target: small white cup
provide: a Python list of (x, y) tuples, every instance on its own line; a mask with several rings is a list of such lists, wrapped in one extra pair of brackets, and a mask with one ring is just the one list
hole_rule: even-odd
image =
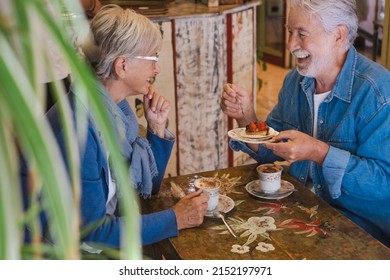
[(281, 174), (283, 169), (281, 166), (272, 164), (262, 164), (257, 167), (257, 171), (259, 179), (259, 184), (258, 186), (260, 191), (267, 193), (272, 193), (277, 191), (281, 186)]
[(197, 189), (202, 189), (203, 193), (205, 193), (209, 195), (208, 205), (207, 208), (207, 212), (211, 212), (217, 209), (218, 204), (219, 200), (219, 192), (221, 185), (221, 183), (219, 179), (213, 177), (207, 178), (209, 177), (202, 177), (195, 180), (194, 184)]

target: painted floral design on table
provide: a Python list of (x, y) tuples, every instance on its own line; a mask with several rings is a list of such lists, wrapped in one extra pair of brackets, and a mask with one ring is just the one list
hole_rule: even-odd
[[(241, 254), (251, 251), (249, 245), (256, 241), (260, 236), (264, 240), (271, 240), (270, 233), (278, 228), (275, 224), (275, 218), (268, 216), (263, 216), (259, 217), (255, 216), (246, 220), (236, 217), (229, 218), (229, 224), (233, 227), (235, 231), (240, 233), (240, 238), (247, 241), (243, 244), (233, 244), (232, 247), (231, 252)], [(267, 252), (275, 249), (273, 245), (262, 241), (256, 244), (255, 249), (263, 252)], [(221, 226), (214, 226), (216, 227), (211, 227), (211, 229), (222, 230)], [(224, 229), (220, 234), (225, 234), (228, 232)]]
[[(318, 208), (318, 205), (308, 208), (298, 204), (288, 205), (281, 202), (272, 203), (259, 201), (261, 206), (249, 212), (259, 215), (257, 216), (252, 216), (246, 220), (236, 216), (228, 218), (228, 221), (231, 226), (239, 235), (241, 240), (245, 240), (243, 244), (232, 244), (231, 251), (233, 253), (241, 254), (250, 253), (252, 249), (265, 253), (275, 250), (271, 236), (272, 232), (287, 230), (294, 231), (294, 234), (301, 235), (308, 238), (319, 234), (323, 237), (327, 236), (327, 230), (334, 230), (335, 228), (326, 223), (324, 223), (316, 216)], [(307, 220), (293, 218), (284, 220), (277, 225), (275, 219), (269, 216), (280, 211), (284, 211), (288, 214), (293, 215), (297, 211), (301, 211), (309, 216)], [(217, 226), (210, 227), (210, 229), (219, 230), (221, 234), (229, 234), (225, 227), (222, 224)], [(292, 208), (298, 208), (295, 210)]]
[[(188, 177), (187, 181), (179, 185), (172, 181), (170, 183), (170, 187), (163, 190), (158, 193), (155, 197), (164, 198), (174, 198), (179, 199), (183, 197), (188, 192), (188, 188), (189, 182), (199, 177)], [(225, 195), (229, 193), (240, 193), (235, 190), (235, 186), (240, 185), (241, 176), (235, 177), (230, 177), (230, 174), (225, 174), (219, 175), (217, 171), (213, 177), (218, 178), (221, 182), (220, 194)], [(235, 206), (242, 202), (236, 201)]]
[[(248, 211), (254, 215), (247, 219), (243, 219), (237, 216), (227, 218), (230, 225), (240, 236), (240, 244), (231, 244), (231, 253), (242, 254), (249, 253), (254, 250), (264, 253), (276, 250), (272, 238), (271, 233), (279, 231), (292, 231), (296, 234), (306, 238), (312, 237), (318, 234), (322, 237), (326, 237), (329, 230), (334, 230), (335, 228), (326, 222), (324, 223), (317, 215), (319, 205), (308, 207), (304, 206), (299, 203), (283, 203), (282, 201), (272, 202), (257, 201), (260, 205), (256, 208)], [(242, 192), (234, 188), (241, 185), (241, 176), (237, 177), (230, 177), (230, 174), (224, 174), (220, 175), (217, 173), (213, 176), (220, 179), (222, 183), (220, 193), (224, 195), (231, 193), (242, 194)], [(184, 196), (188, 188), (188, 182), (193, 178), (189, 177), (187, 181), (179, 185), (170, 181), (170, 188), (165, 192), (160, 193), (159, 196), (167, 196), (179, 198)], [(278, 213), (279, 211), (292, 216), (291, 219), (287, 219), (277, 224), (272, 215)], [(209, 228), (220, 231), (220, 234), (230, 234), (226, 229), (225, 225), (217, 225)], [(307, 219), (298, 219), (293, 216), (298, 211), (307, 216)], [(235, 200), (235, 208), (246, 201), (244, 200)]]
[(218, 171), (214, 176), (214, 177), (219, 179), (221, 182), (220, 194), (225, 195), (232, 192), (235, 193), (234, 187), (240, 184), (241, 176), (237, 177), (230, 177), (230, 174), (221, 174), (223, 175), (219, 176)]
[(277, 203), (263, 202), (259, 202), (262, 206), (259, 207), (252, 211), (252, 212), (257, 213), (255, 212), (260, 212), (264, 210), (267, 211), (263, 214), (266, 215), (267, 215), (279, 212), (280, 211), (282, 211), (290, 213), (290, 214), (294, 212), (291, 206), (283, 203)]
[[(246, 245), (233, 244), (232, 247), (231, 252), (239, 254), (249, 253), (250, 249), (250, 247)], [(259, 242), (255, 248), (255, 249), (264, 253), (275, 250), (274, 246), (271, 244), (263, 242)]]
[(288, 219), (279, 224), (279, 228), (282, 229), (303, 229), (294, 233), (298, 234), (304, 234), (308, 233), (307, 237), (310, 237), (315, 235), (318, 233), (322, 233), (324, 236), (327, 235), (327, 231), (321, 228), (322, 224), (321, 220), (318, 218), (313, 221), (308, 223), (302, 220), (298, 219)]

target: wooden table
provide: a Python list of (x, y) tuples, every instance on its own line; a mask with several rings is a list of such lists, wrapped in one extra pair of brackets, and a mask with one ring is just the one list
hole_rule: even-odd
[(167, 259), (180, 259), (193, 260), (210, 259), (214, 260), (223, 259), (236, 260), (250, 259), (285, 260), (292, 259), (296, 260), (307, 259), (385, 259), (390, 260), (390, 249), (375, 239), (288, 175), (283, 173), (282, 179), (289, 181), (299, 190), (286, 197), (278, 200), (261, 199), (249, 194), (245, 188), (246, 183), (257, 179), (256, 164), (242, 166), (164, 179), (160, 194), (144, 202), (144, 212), (153, 212), (171, 207), (178, 199), (176, 186), (185, 190), (189, 179), (195, 175), (205, 176), (209, 177), (214, 176), (221, 178), (223, 184), (222, 192), (234, 200), (235, 205), (233, 209), (226, 214), (227, 221), (241, 237), (237, 240), (228, 232), (220, 219), (206, 217), (203, 224), (197, 228), (181, 230), (178, 237), (167, 239), (155, 245)]

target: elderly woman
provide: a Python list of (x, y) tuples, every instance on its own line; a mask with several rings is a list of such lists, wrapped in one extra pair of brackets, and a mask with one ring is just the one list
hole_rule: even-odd
[[(290, 0), (290, 8), (286, 27), (289, 34), (287, 47), (296, 60), (296, 67), (286, 76), (278, 98), (278, 103), (267, 117), (267, 124), (281, 133), (273, 139), (275, 143), (266, 143), (262, 145), (247, 145), (233, 140), (230, 146), (235, 150), (241, 150), (248, 153), (259, 162), (272, 162), (276, 160), (285, 160), (291, 163), (289, 173), (338, 210), (388, 246), (390, 245), (390, 149), (384, 143), (390, 142), (390, 74), (388, 70), (359, 54), (353, 46), (357, 33), (357, 20), (355, 0)], [(244, 126), (248, 124), (240, 109), (241, 104), (248, 119), (256, 120), (251, 98), (245, 90), (236, 85), (225, 85), (221, 101), (221, 109), (228, 115), (237, 119), (239, 125)]]
[[(129, 9), (124, 9), (116, 5), (107, 5), (102, 7), (91, 21), (91, 37), (82, 47), (87, 59), (93, 67), (100, 82), (95, 91), (102, 99), (115, 132), (124, 157), (128, 160), (130, 173), (138, 191), (141, 196), (148, 196), (159, 191), (175, 138), (166, 128), (167, 119), (171, 106), (167, 100), (156, 92), (152, 86), (153, 82), (160, 71), (158, 64), (158, 54), (162, 45), (162, 36), (158, 27), (145, 17)], [(90, 229), (82, 239), (85, 244), (98, 244), (115, 248), (121, 248), (121, 240), (127, 240), (121, 236), (122, 220), (118, 213), (117, 192), (115, 181), (115, 172), (112, 168), (100, 134), (87, 108), (72, 89), (69, 94), (71, 104), (77, 103), (77, 108), (85, 111), (89, 115), (88, 131), (85, 145), (81, 147), (81, 177), (82, 181), (81, 194), (81, 204), (82, 226)], [(169, 237), (177, 236), (180, 229), (198, 226), (202, 223), (206, 211), (208, 196), (202, 194), (198, 191), (183, 198), (170, 209), (147, 215), (142, 215), (142, 241), (144, 245), (153, 243)], [(143, 95), (145, 116), (148, 126), (146, 138), (138, 136), (138, 122), (125, 97)], [(64, 152), (62, 129), (58, 121), (58, 109), (55, 105), (47, 114), (55, 134)]]

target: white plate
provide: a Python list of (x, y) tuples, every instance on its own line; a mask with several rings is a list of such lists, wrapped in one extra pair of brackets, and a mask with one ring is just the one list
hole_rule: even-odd
[[(217, 208), (217, 210), (223, 213), (227, 213), (233, 209), (234, 207), (234, 202), (230, 197), (223, 195), (219, 195), (219, 200)], [(213, 212), (207, 212), (205, 216), (212, 217), (213, 217)]]
[(263, 136), (263, 139), (259, 139), (247, 137), (240, 136), (244, 130), (244, 134), (246, 128), (236, 128), (229, 131), (228, 132), (228, 136), (232, 139), (239, 141), (245, 142), (246, 143), (257, 144), (261, 144), (266, 142), (270, 142), (272, 141), (272, 137), (278, 135), (278, 132), (273, 129), (270, 126), (270, 131), (272, 131), (273, 132), (267, 135), (268, 136)]
[(272, 138), (272, 137), (277, 135), (276, 131), (273, 128), (269, 127), (267, 135), (248, 135), (246, 132), (246, 128), (240, 128), (239, 135), (244, 138), (249, 138), (254, 139), (263, 140), (267, 139)]
[(283, 180), (281, 180), (281, 187), (278, 191), (271, 193), (264, 193), (257, 191), (256, 190), (256, 189), (258, 185), (258, 180), (254, 180), (247, 184), (245, 188), (248, 192), (254, 196), (265, 199), (280, 199), (288, 196), (292, 193), (294, 192), (294, 185), (291, 183), (287, 181)]

